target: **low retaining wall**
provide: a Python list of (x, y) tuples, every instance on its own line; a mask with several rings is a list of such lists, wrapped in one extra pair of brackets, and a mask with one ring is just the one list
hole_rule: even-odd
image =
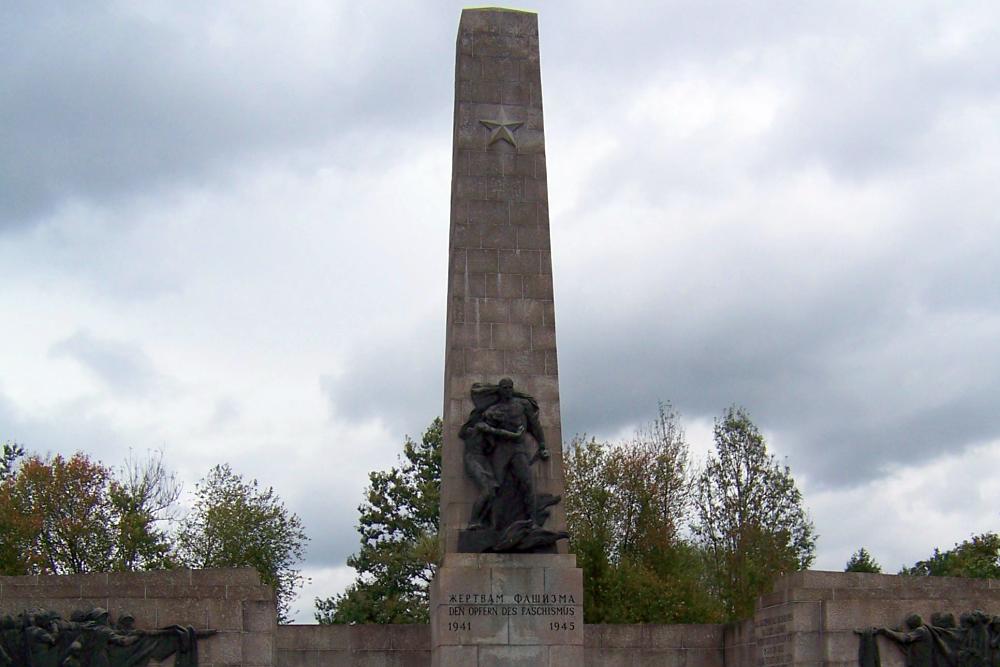
[[(899, 627), (908, 613), (917, 612), (929, 620), (933, 612), (961, 613), (977, 609), (1000, 615), (1000, 580), (983, 580), (806, 571), (779, 579), (772, 593), (761, 597), (752, 620), (725, 625), (586, 625), (584, 631), (585, 667), (857, 667), (859, 640), (853, 629), (874, 626)], [(430, 667), (431, 641), (429, 625), (352, 626), (276, 625), (275, 599), (270, 588), (262, 585), (253, 569), (219, 569), (73, 575), (49, 577), (0, 577), (0, 614), (15, 614), (31, 608), (50, 608), (67, 617), (76, 609), (106, 608), (114, 619), (126, 611), (134, 615), (138, 629), (151, 629), (176, 624), (219, 631), (199, 644), (202, 667)], [(903, 654), (885, 638), (879, 638), (883, 667), (903, 667)]]
[(132, 613), (138, 629), (155, 629), (175, 624), (219, 631), (217, 635), (199, 641), (200, 667), (273, 667), (275, 663), (276, 604), (272, 590), (261, 583), (254, 569), (217, 569), (195, 570), (180, 569), (149, 572), (105, 573), (53, 576), (0, 577), (0, 614), (15, 615), (27, 609), (42, 608), (57, 611), (67, 620), (74, 610), (104, 607), (114, 620), (123, 612)]
[[(783, 577), (777, 582), (773, 592), (759, 599), (753, 622), (755, 643), (755, 661), (748, 661), (749, 655), (742, 654), (739, 660), (730, 661), (728, 654), (725, 667), (857, 667), (859, 640), (853, 630), (876, 626), (900, 627), (909, 613), (916, 612), (927, 622), (934, 612), (951, 612), (957, 617), (964, 612), (981, 609), (991, 614), (1000, 614), (1000, 580), (970, 579), (946, 577), (907, 577), (892, 575), (806, 571)], [(883, 636), (878, 639), (883, 667), (904, 667), (903, 653)]]
[[(1000, 581), (936, 577), (922, 578), (854, 573), (806, 571), (779, 578), (773, 592), (760, 598), (753, 619), (724, 625), (586, 625), (584, 631), (585, 667), (847, 667), (857, 667), (859, 640), (853, 629), (874, 626), (900, 627), (908, 613), (917, 612), (929, 620), (932, 612), (951, 612), (957, 615), (977, 608), (1000, 615)], [(430, 667), (430, 626), (360, 626), (278, 626), (277, 631), (277, 667)], [(904, 667), (903, 654), (885, 638), (879, 638), (883, 667)]]

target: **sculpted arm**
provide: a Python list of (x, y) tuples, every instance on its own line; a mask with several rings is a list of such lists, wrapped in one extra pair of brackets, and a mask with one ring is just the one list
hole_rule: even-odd
[(528, 426), (528, 430), (538, 443), (538, 456), (543, 460), (547, 460), (549, 455), (545, 441), (544, 433), (539, 419), (538, 412), (531, 404), (525, 404), (525, 414)]

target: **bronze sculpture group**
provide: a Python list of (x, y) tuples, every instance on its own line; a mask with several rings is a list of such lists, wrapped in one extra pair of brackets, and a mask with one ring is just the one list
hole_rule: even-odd
[(905, 628), (897, 630), (882, 627), (855, 631), (862, 636), (858, 659), (861, 667), (879, 667), (880, 659), (876, 637), (884, 636), (900, 647), (906, 655), (906, 667), (1000, 667), (1000, 617), (977, 610), (961, 614), (957, 623), (954, 615), (950, 613), (934, 613), (927, 625), (919, 614), (911, 614), (906, 618)]
[(175, 655), (174, 667), (198, 667), (198, 639), (215, 634), (214, 630), (202, 630), (176, 625), (154, 630), (139, 630), (134, 627), (134, 617), (123, 612), (113, 625), (107, 611), (100, 607), (74, 612), (67, 621), (56, 611), (38, 609), (25, 611), (15, 616), (5, 615), (0, 618), (0, 667), (145, 667), (151, 660), (162, 661)]
[(469, 552), (540, 552), (553, 550), (555, 542), (568, 537), (567, 532), (546, 530), (543, 526), (550, 514), (549, 508), (561, 500), (557, 495), (536, 493), (532, 467), (535, 462), (549, 460), (549, 455), (539, 417), (539, 405), (533, 397), (515, 390), (512, 379), (504, 378), (496, 385), (475, 383), (471, 388), (471, 397), (475, 407), (458, 434), (465, 444), (464, 461), (466, 473), (478, 488), (479, 495), (473, 505), (468, 528), (460, 533), (458, 550)]

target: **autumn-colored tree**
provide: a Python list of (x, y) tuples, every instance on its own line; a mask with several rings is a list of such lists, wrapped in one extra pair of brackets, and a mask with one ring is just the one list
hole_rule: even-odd
[(120, 474), (78, 452), (68, 459), (60, 455), (48, 459), (34, 454), (15, 463), (20, 455), (13, 457), (3, 467), (4, 474), (0, 479), (0, 574), (59, 574), (95, 571), (148, 569), (169, 566), (171, 545), (166, 530), (158, 525), (169, 517), (169, 510), (179, 494), (179, 488), (163, 466), (161, 455), (140, 461), (130, 457)]
[(717, 619), (719, 609), (705, 587), (703, 561), (696, 547), (682, 539), (681, 530), (688, 516), (691, 485), (687, 444), (676, 413), (667, 405), (661, 405), (655, 421), (636, 432), (632, 439), (614, 445), (591, 440), (575, 439), (567, 449), (565, 460), (565, 503), (572, 548), (584, 573), (584, 616), (590, 623), (705, 622)]
[(86, 455), (78, 453), (67, 459), (58, 455), (48, 460), (34, 455), (24, 460), (15, 473), (8, 476), (0, 487), (0, 539), (3, 543), (3, 567), (7, 574), (66, 574), (108, 569), (114, 550), (114, 536), (115, 512), (107, 493), (111, 472), (99, 463), (92, 462)]

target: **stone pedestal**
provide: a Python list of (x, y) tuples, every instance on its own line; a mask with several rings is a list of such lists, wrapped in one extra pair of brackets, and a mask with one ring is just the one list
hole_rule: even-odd
[(582, 667), (584, 646), (582, 570), (576, 567), (575, 555), (553, 554), (469, 554), (449, 553), (431, 585), (431, 638), (433, 667)]

